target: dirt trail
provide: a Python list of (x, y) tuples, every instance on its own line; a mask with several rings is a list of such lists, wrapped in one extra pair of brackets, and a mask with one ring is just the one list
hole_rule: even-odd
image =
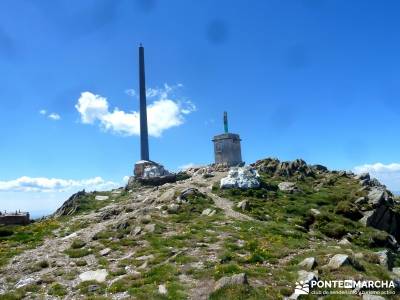
[(228, 199), (220, 197), (212, 193), (211, 188), (214, 184), (219, 184), (220, 180), (227, 175), (227, 172), (215, 172), (215, 176), (211, 178), (205, 179), (200, 176), (193, 176), (191, 181), (187, 182), (183, 184), (177, 184), (177, 187), (183, 187), (190, 188), (188, 187), (197, 188), (201, 192), (212, 198), (218, 208), (222, 209), (227, 217), (231, 217), (231, 218), (244, 221), (255, 220), (251, 217), (236, 211), (232, 209), (233, 202)]
[(229, 200), (225, 198), (223, 198), (211, 193), (205, 189), (200, 189), (200, 191), (206, 194), (213, 199), (216, 206), (224, 211), (225, 215), (232, 218), (245, 221), (248, 220), (255, 220), (249, 216), (243, 214), (234, 210), (233, 211), (232, 205), (233, 205), (232, 201)]
[[(27, 250), (13, 258), (5, 269), (2, 275), (13, 276), (19, 280), (32, 278), (36, 280), (47, 274), (52, 275), (60, 268), (75, 268), (78, 273), (96, 268), (97, 262), (95, 255), (91, 254), (86, 257), (87, 265), (83, 267), (75, 267), (75, 260), (67, 255), (64, 251), (70, 248), (72, 242), (77, 238), (82, 240), (88, 244), (96, 244), (91, 240), (95, 234), (123, 221), (130, 218), (140, 216), (151, 211), (157, 213), (160, 209), (157, 202), (163, 193), (163, 189), (157, 188), (144, 188), (133, 193), (128, 201), (124, 202), (112, 203), (99, 211), (91, 212), (85, 215), (78, 215), (71, 218), (68, 223), (73, 225), (76, 220), (87, 224), (85, 227), (78, 230), (65, 237), (61, 235), (60, 228), (54, 231), (55, 236), (49, 237), (42, 242), (44, 243), (33, 249)], [(223, 172), (218, 172), (213, 178), (204, 178), (200, 175), (194, 176), (189, 180), (174, 183), (164, 187), (165, 190), (179, 191), (188, 188), (196, 188), (201, 192), (213, 199), (215, 206), (221, 209), (227, 218), (242, 221), (254, 220), (254, 219), (233, 209), (234, 203), (228, 199), (219, 196), (212, 193), (212, 185), (219, 183), (219, 179), (227, 175)], [(214, 281), (210, 280), (204, 282), (195, 280), (190, 278), (194, 288), (189, 299), (206, 299), (212, 288)], [(26, 272), (26, 267), (33, 265), (40, 260), (51, 261), (51, 267), (31, 273)], [(70, 291), (71, 295), (75, 295), (71, 289), (79, 282), (76, 280), (69, 280), (59, 277), (58, 281), (67, 287)], [(103, 219), (103, 212), (111, 211), (116, 210), (121, 211), (116, 215), (111, 215), (110, 219)], [(130, 206), (131, 210), (129, 212), (125, 211), (124, 207)], [(68, 224), (63, 224), (65, 228)], [(0, 280), (0, 290), (2, 284)]]

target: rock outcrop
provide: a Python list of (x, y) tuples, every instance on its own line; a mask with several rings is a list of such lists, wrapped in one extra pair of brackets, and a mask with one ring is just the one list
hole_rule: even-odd
[[(307, 165), (304, 161), (284, 162), (272, 159), (255, 162), (251, 167), (228, 170), (216, 165), (188, 169), (180, 180), (158, 186), (141, 185), (137, 180), (128, 191), (116, 190), (88, 193), (84, 191), (72, 195), (54, 215), (69, 215), (69, 218), (47, 218), (19, 228), (0, 229), (2, 251), (0, 255), (0, 298), (11, 299), (15, 294), (27, 299), (49, 298), (78, 299), (88, 297), (114, 299), (130, 299), (133, 291), (143, 298), (177, 298), (181, 296), (190, 299), (247, 299), (254, 296), (260, 299), (302, 299), (301, 292), (310, 293), (311, 283), (316, 280), (349, 279), (392, 279), (397, 282), (400, 274), (399, 265), (400, 253), (397, 241), (400, 223), (398, 214), (399, 202), (386, 188), (367, 174), (357, 175), (342, 171), (331, 171), (320, 165)], [(160, 178), (161, 171), (148, 168), (148, 179)], [(217, 188), (220, 183), (226, 183), (226, 188)], [(378, 229), (364, 227), (360, 222)]]
[(204, 196), (197, 188), (187, 188), (187, 189), (182, 190), (177, 199), (179, 201), (187, 201), (189, 197)]
[(366, 219), (366, 225), (385, 231), (394, 236), (396, 240), (400, 240), (400, 214), (391, 206), (383, 204), (376, 208)]
[(280, 191), (291, 193), (295, 193), (300, 191), (294, 182), (282, 182), (278, 184), (278, 187)]
[(352, 264), (351, 260), (349, 256), (344, 254), (336, 254), (330, 259), (328, 264), (327, 267), (332, 270), (338, 269), (339, 268), (345, 265), (350, 265)]
[(282, 162), (277, 159), (271, 158), (266, 158), (268, 159), (260, 160), (251, 165), (261, 172), (266, 173), (272, 176), (276, 176), (289, 177), (295, 176), (299, 178), (303, 176), (314, 177), (316, 173), (322, 173), (327, 172), (327, 168), (323, 166), (319, 165), (312, 166), (308, 165), (305, 161), (301, 159), (297, 159), (293, 161), (286, 161)]
[(69, 197), (67, 201), (65, 201), (61, 207), (57, 209), (53, 216), (56, 217), (72, 215), (79, 209), (82, 199), (87, 196), (87, 193), (83, 190), (76, 193)]
[(318, 192), (323, 188), (329, 188), (335, 185), (339, 177), (345, 177), (349, 179), (358, 181), (361, 187), (359, 191), (363, 195), (352, 200), (340, 201), (336, 207), (335, 212), (353, 220), (358, 220), (365, 225), (369, 226), (385, 231), (394, 237), (390, 243), (394, 247), (398, 247), (396, 240), (400, 240), (400, 211), (393, 195), (389, 190), (376, 179), (371, 177), (369, 173), (353, 174), (352, 172), (340, 171), (329, 171), (325, 166), (319, 165), (308, 165), (303, 159), (297, 159), (293, 161), (280, 161), (274, 158), (267, 158), (251, 164), (256, 170), (269, 176), (279, 178), (283, 177), (288, 179), (278, 184), (279, 190), (290, 193), (294, 193), (298, 191), (296, 187), (296, 182), (306, 180), (315, 180), (314, 190)]
[(307, 283), (311, 283), (309, 282), (314, 281), (318, 280), (318, 275), (316, 272), (312, 272), (303, 270), (299, 270), (298, 273), (297, 281), (300, 282)]
[(358, 270), (364, 270), (364, 267), (354, 258), (346, 254), (335, 254), (329, 261), (327, 265), (323, 266), (323, 268), (330, 270), (336, 270), (346, 265), (351, 266)]
[(105, 281), (108, 274), (107, 270), (105, 269), (98, 269), (100, 270), (91, 271), (87, 271), (79, 275), (79, 278), (82, 282), (87, 281), (96, 281), (100, 283), (101, 283)]
[(219, 279), (216, 283), (214, 287), (214, 291), (216, 291), (226, 286), (227, 286), (248, 285), (248, 281), (247, 277), (245, 273), (239, 273), (241, 274), (236, 274), (230, 277), (223, 277)]
[(309, 257), (305, 259), (299, 263), (299, 266), (308, 270), (311, 270), (317, 265), (316, 260), (314, 257)]
[(256, 188), (260, 187), (260, 178), (258, 172), (254, 168), (248, 167), (235, 167), (230, 169), (227, 177), (222, 178), (220, 182), (220, 186), (222, 189), (229, 188), (234, 188), (245, 189)]
[(393, 253), (387, 249), (386, 249), (384, 250), (383, 250), (376, 252), (377, 257), (378, 255), (379, 264), (383, 266), (387, 269), (391, 270), (393, 268), (394, 260)]
[[(396, 206), (394, 199), (394, 195), (375, 179), (371, 179), (369, 173), (364, 173), (356, 176), (354, 178), (360, 181), (360, 185), (362, 185), (367, 192), (367, 196), (356, 199), (355, 203), (363, 212), (364, 217), (360, 220), (364, 225), (373, 227), (385, 231), (391, 235), (398, 241), (400, 238), (400, 214)], [(365, 210), (365, 208), (369, 208), (369, 210)]]

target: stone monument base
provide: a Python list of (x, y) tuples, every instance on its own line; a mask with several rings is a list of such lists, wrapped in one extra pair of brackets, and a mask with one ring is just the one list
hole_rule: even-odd
[(176, 175), (174, 174), (168, 174), (170, 175), (152, 177), (146, 178), (135, 178), (136, 182), (137, 182), (143, 185), (152, 186), (157, 186), (162, 185), (166, 183), (171, 183), (176, 182)]
[(138, 178), (142, 177), (144, 176), (144, 172), (147, 167), (151, 167), (159, 165), (158, 164), (152, 161), (143, 160), (139, 160), (141, 161), (136, 162), (134, 166), (134, 176)]
[(134, 176), (130, 178), (128, 184), (128, 188), (133, 186), (137, 183), (143, 185), (158, 186), (166, 183), (175, 182), (176, 180), (176, 174), (168, 172), (162, 165), (157, 163), (153, 161), (142, 160), (135, 163), (134, 170)]

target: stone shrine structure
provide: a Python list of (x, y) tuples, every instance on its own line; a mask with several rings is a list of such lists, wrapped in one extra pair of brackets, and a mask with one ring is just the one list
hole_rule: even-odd
[(228, 121), (227, 112), (224, 112), (224, 133), (219, 135), (214, 136), (213, 141), (214, 145), (214, 149), (215, 163), (218, 164), (224, 164), (230, 166), (238, 166), (244, 164), (242, 160), (241, 151), (241, 140), (239, 134), (229, 133), (228, 130)]

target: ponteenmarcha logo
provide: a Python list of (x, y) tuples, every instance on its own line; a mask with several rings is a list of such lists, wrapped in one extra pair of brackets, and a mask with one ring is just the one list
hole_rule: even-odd
[(296, 282), (295, 291), (294, 293), (297, 295), (305, 295), (309, 294), (310, 286), (308, 282), (300, 281), (298, 282)]
[(395, 285), (394, 281), (390, 280), (379, 280), (375, 281), (371, 280), (364, 280), (358, 281), (346, 279), (347, 280), (334, 280), (326, 281), (322, 280), (302, 281), (296, 281), (294, 293), (287, 299), (296, 299), (300, 295), (306, 295), (310, 294), (321, 295), (347, 294), (351, 295), (355, 295), (368, 294), (372, 292), (377, 295), (381, 294), (390, 295), (395, 295)]

